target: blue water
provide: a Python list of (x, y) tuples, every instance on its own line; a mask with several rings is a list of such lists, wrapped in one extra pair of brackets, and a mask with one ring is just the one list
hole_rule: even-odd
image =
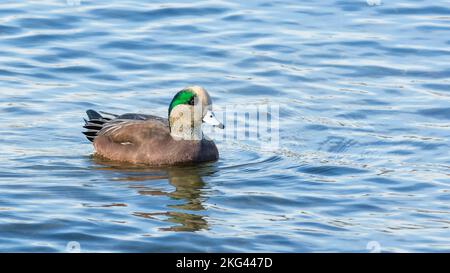
[[(379, 5), (368, 5), (365, 0), (285, 1), (226, 1), (196, 2), (80, 0), (8, 1), (0, 2), (0, 252), (65, 252), (69, 242), (79, 244), (81, 252), (182, 252), (186, 251), (363, 252), (375, 251), (394, 252), (450, 251), (450, 6), (448, 1), (384, 1)], [(220, 161), (197, 166), (155, 169), (104, 161), (92, 156), (92, 145), (81, 135), (84, 111), (90, 108), (118, 113), (135, 112), (166, 115), (168, 103), (176, 91), (193, 83), (209, 89), (216, 106), (269, 102), (280, 106), (280, 140), (278, 149), (268, 151), (250, 143), (222, 140), (216, 141), (220, 154)]]

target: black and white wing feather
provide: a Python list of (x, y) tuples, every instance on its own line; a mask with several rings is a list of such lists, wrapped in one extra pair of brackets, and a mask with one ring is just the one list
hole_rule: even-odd
[(83, 133), (89, 141), (93, 142), (96, 136), (100, 134), (105, 135), (111, 134), (125, 126), (126, 126), (137, 121), (141, 121), (151, 119), (157, 120), (167, 124), (167, 119), (151, 115), (129, 113), (121, 115), (118, 115), (100, 111), (100, 113), (93, 110), (87, 110), (88, 120), (84, 119), (85, 123), (84, 128), (87, 129)]

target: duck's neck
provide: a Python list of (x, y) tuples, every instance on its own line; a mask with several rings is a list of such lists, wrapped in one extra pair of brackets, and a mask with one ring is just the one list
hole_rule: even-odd
[(203, 138), (202, 127), (202, 111), (194, 108), (188, 105), (180, 105), (175, 107), (170, 114), (169, 119), (170, 133), (173, 138), (177, 140), (200, 140)]
[(176, 140), (200, 140), (203, 138), (203, 134), (202, 130), (201, 125), (196, 126), (192, 126), (188, 125), (189, 126), (183, 125), (179, 125), (181, 126), (172, 125), (171, 128), (170, 133), (172, 137)]

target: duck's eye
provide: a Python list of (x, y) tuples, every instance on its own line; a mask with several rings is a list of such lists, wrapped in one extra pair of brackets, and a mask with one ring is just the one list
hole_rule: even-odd
[(213, 118), (213, 115), (210, 115), (210, 118)]
[(195, 101), (195, 96), (192, 96), (188, 103), (190, 105), (194, 105)]

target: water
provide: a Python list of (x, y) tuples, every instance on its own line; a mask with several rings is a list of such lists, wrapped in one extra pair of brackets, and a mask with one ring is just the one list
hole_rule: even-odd
[[(0, 206), (0, 251), (39, 252), (65, 252), (78, 243), (82, 252), (274, 251), (278, 252), (343, 251), (347, 252), (450, 251), (450, 143), (450, 1), (384, 1), (379, 5), (363, 1), (227, 1), (166, 3), (162, 1), (82, 1), (48, 0), (44, 1), (3, 1), (0, 5)], [(220, 161), (193, 167), (155, 169), (103, 161), (92, 156), (92, 147), (80, 132), (85, 109), (90, 108), (119, 113), (136, 112), (166, 115), (169, 100), (178, 89), (191, 84), (203, 85), (211, 92), (216, 106), (269, 102), (280, 106), (280, 147), (272, 152), (247, 142), (216, 141), (220, 152)]]

